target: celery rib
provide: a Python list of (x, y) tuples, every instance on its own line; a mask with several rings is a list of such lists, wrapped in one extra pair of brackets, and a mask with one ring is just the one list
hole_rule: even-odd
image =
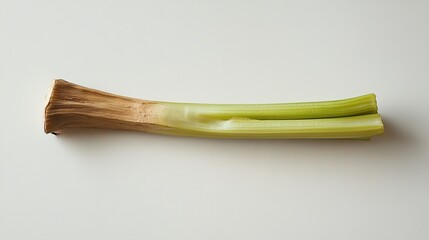
[(384, 130), (382, 122), (379, 114), (369, 114), (365, 115), (346, 117), (318, 119), (280, 120), (261, 120), (238, 118), (227, 120), (215, 120), (207, 122), (192, 122), (188, 121), (180, 122), (175, 122), (171, 124), (167, 134), (189, 136), (227, 138), (258, 138), (262, 139), (283, 138), (325, 138), (329, 139), (333, 138), (348, 139), (363, 139), (382, 134)]
[(183, 103), (162, 103), (177, 108), (183, 107), (183, 110), (191, 114), (195, 113), (202, 117), (221, 119), (225, 120), (233, 118), (246, 118), (262, 120), (289, 119), (296, 119), (327, 118), (351, 116), (377, 113), (377, 106), (375, 94), (368, 94), (358, 97), (340, 100), (313, 102), (290, 103), (270, 104), (205, 104)]
[(79, 128), (101, 128), (123, 130), (132, 130), (171, 135), (224, 138), (257, 138), (262, 139), (285, 138), (329, 138), (369, 140), (372, 136), (383, 134), (384, 130), (382, 121), (377, 108), (376, 96), (372, 94), (341, 100), (312, 102), (265, 104), (211, 104), (160, 102), (126, 97), (112, 94), (81, 86), (59, 79), (54, 81), (45, 109), (45, 120), (44, 129), (46, 133), (59, 133), (66, 129)]

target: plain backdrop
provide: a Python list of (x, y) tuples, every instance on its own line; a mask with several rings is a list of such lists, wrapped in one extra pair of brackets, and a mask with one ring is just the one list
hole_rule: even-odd
[[(0, 239), (83, 239), (247, 239), (323, 239), (336, 240), (351, 239), (402, 239), (429, 240), (429, 96), (429, 2), (413, 0), (315, 1), (244, 1), (103, 1), (99, 0), (47, 1), (0, 0), (0, 7)], [(84, 131), (58, 137), (43, 134), (43, 109), (47, 90), (54, 78), (62, 78), (86, 86), (123, 95), (154, 100), (217, 103), (267, 103), (339, 99), (375, 92), (387, 132), (371, 141), (269, 140), (219, 140), (160, 136), (141, 133), (110, 131)]]

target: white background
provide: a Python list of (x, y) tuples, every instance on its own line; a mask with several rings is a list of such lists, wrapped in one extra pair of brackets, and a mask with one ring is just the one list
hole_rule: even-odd
[[(429, 1), (422, 1), (160, 1), (22, 1), (0, 0), (0, 89), (1, 93), (0, 176), (0, 239), (250, 239), (409, 239), (418, 240), (429, 239), (429, 115), (428, 111), (429, 49)], [(386, 134), (369, 142), (355, 141), (279, 140), (219, 140), (158, 136), (140, 133), (107, 131), (89, 131), (57, 137), (43, 134), (44, 96), (54, 78), (61, 78), (86, 86), (124, 95), (154, 100), (219, 103), (257, 103), (325, 100), (351, 97), (372, 92), (376, 93), (386, 129)]]

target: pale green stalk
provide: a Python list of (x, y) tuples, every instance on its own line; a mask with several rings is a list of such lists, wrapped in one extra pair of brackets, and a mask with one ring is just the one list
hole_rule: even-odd
[(369, 94), (358, 97), (340, 100), (311, 102), (289, 103), (265, 104), (208, 104), (182, 103), (160, 102), (160, 103), (177, 111), (178, 109), (189, 114), (197, 115), (202, 118), (204, 117), (216, 119), (246, 118), (263, 120), (288, 119), (328, 118), (361, 115), (377, 113), (377, 104), (375, 94)]

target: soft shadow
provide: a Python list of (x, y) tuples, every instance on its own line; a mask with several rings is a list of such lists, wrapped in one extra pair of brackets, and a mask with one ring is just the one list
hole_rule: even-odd
[(98, 129), (69, 129), (57, 135), (58, 140), (70, 147), (93, 154), (94, 153), (121, 151), (137, 144), (140, 149), (149, 148), (151, 144), (147, 141), (153, 141), (152, 144), (156, 144), (158, 138), (166, 137), (157, 135), (147, 134), (139, 132)]

